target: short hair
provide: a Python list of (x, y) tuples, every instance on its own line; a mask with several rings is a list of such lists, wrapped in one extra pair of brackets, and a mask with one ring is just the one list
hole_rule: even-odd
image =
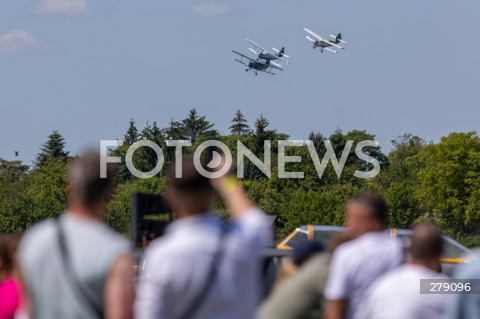
[[(193, 157), (189, 156), (184, 156), (178, 163), (176, 161), (170, 164), (167, 170), (166, 177), (167, 175), (167, 185), (172, 189), (180, 193), (186, 194), (195, 193), (202, 191), (212, 191), (213, 193), (213, 188), (208, 177), (202, 175), (195, 167)], [(181, 170), (182, 174), (181, 177), (176, 177), (176, 171), (177, 165), (181, 165)], [(202, 166), (205, 168), (204, 161), (201, 161)]]
[(101, 202), (107, 202), (110, 198), (113, 191), (116, 172), (116, 166), (111, 164), (107, 165), (107, 173), (105, 178), (101, 178), (100, 176), (101, 162), (99, 152), (88, 150), (74, 160), (69, 169), (68, 174), (69, 194), (70, 198), (74, 198), (84, 204), (89, 205), (95, 204)]
[(388, 208), (386, 203), (383, 197), (377, 194), (370, 192), (361, 192), (356, 194), (349, 199), (348, 203), (357, 203), (362, 204), (368, 207), (372, 216), (379, 221), (387, 225), (389, 220)]
[(436, 226), (432, 224), (418, 224), (414, 229), (411, 239), (411, 243), (410, 250), (412, 258), (420, 260), (426, 260), (426, 261), (439, 258), (442, 254), (444, 245), (442, 233), (440, 229)]
[(21, 236), (22, 235), (15, 233), (11, 234), (4, 234), (0, 235), (0, 273), (5, 273), (9, 274), (15, 272), (17, 267), (15, 259), (16, 252)]

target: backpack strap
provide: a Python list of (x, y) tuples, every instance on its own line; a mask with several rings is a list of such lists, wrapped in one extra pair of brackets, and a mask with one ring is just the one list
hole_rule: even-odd
[(197, 312), (201, 307), (205, 301), (211, 290), (216, 279), (219, 268), (220, 263), (222, 259), (224, 250), (224, 238), (228, 230), (226, 225), (222, 224), (218, 241), (217, 249), (213, 258), (209, 271), (201, 288), (197, 293), (189, 305), (185, 309), (185, 310), (177, 319), (191, 319)]
[(76, 276), (74, 270), (70, 257), (68, 248), (66, 242), (66, 238), (61, 222), (59, 215), (53, 219), (56, 227), (57, 242), (66, 276), (77, 297), (84, 301), (96, 315), (97, 318), (102, 319), (104, 318), (103, 310), (99, 306), (91, 297), (91, 296), (84, 288), (82, 284)]

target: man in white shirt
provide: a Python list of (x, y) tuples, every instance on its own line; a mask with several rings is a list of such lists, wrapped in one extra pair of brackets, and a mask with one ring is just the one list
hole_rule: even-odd
[[(256, 304), (258, 303), (258, 290), (260, 282), (260, 254), (267, 231), (265, 215), (248, 198), (240, 185), (232, 175), (215, 180), (210, 180), (202, 175), (195, 169), (192, 158), (186, 156), (182, 161), (182, 178), (175, 178), (176, 169), (171, 167), (167, 174), (168, 183), (166, 197), (177, 219), (169, 226), (165, 235), (152, 243), (146, 253), (146, 266), (139, 283), (136, 305), (136, 318), (141, 319), (159, 318), (166, 319), (212, 319), (221, 318), (244, 319), (253, 318)], [(222, 195), (231, 213), (232, 223), (226, 230), (218, 217), (210, 212), (216, 189)]]
[(447, 294), (420, 294), (420, 279), (447, 279), (447, 277), (439, 272), (441, 268), (440, 259), (443, 249), (443, 242), (442, 235), (439, 229), (432, 225), (420, 225), (415, 228), (412, 238), (410, 251), (411, 255), (411, 261), (398, 269), (391, 272), (379, 279), (372, 287), (368, 294), (363, 312), (361, 317), (365, 319), (438, 319), (443, 317), (446, 307), (451, 296)]
[(382, 197), (371, 193), (361, 193), (352, 197), (348, 202), (346, 208), (346, 224), (347, 230), (355, 239), (338, 247), (333, 254), (325, 294), (327, 300), (326, 319), (356, 319), (364, 299), (365, 293), (373, 282), (382, 275), (402, 264), (404, 257), (403, 247), (398, 239), (391, 237), (386, 230), (388, 223), (388, 213), (386, 204)]

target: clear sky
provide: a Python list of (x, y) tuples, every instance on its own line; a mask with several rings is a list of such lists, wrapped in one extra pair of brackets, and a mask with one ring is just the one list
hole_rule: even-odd
[[(229, 122), (237, 109), (241, 109), (252, 125), (259, 112), (269, 119), (272, 127), (289, 134), (293, 139), (306, 139), (310, 129), (328, 135), (338, 127), (345, 131), (360, 129), (375, 134), (383, 149), (390, 149), (390, 139), (409, 131), (433, 142), (453, 131), (479, 130), (480, 126), (480, 60), (479, 21), (480, 2), (476, 0), (404, 0), (324, 1), (312, 0), (290, 1), (244, 1), (76, 0), (3, 0), (0, 6), (0, 158), (14, 159), (14, 150), (20, 151), (19, 159), (30, 163), (50, 132), (57, 129), (65, 136), (68, 150), (75, 154), (87, 146), (97, 146), (100, 139), (122, 138), (131, 117), (141, 129), (147, 121), (166, 126), (171, 118), (182, 119), (193, 106), (213, 122), (221, 133), (228, 133)], [(247, 37), (268, 48), (285, 46), (292, 61), (276, 76), (246, 73), (243, 66), (235, 62), (232, 48), (249, 55)], [(348, 43), (339, 55), (313, 49), (305, 37), (304, 26), (322, 35), (341, 32)]]

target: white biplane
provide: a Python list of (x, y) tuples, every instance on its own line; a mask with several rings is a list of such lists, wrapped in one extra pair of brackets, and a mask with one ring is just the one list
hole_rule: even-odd
[(245, 71), (253, 70), (254, 74), (258, 76), (258, 71), (268, 73), (274, 75), (276, 74), (272, 72), (272, 69), (277, 69), (283, 71), (282, 66), (270, 60), (266, 60), (265, 62), (256, 60), (249, 57), (236, 51), (232, 50), (233, 53), (237, 54), (242, 58), (234, 60), (246, 66), (248, 67)]
[(268, 51), (262, 47), (251, 40), (247, 39), (245, 40), (250, 43), (260, 50), (262, 51), (258, 52), (257, 51), (257, 50), (250, 48), (248, 49), (252, 52), (258, 56), (258, 59), (262, 59), (266, 61), (270, 61), (279, 59), (287, 63), (290, 63), (284, 58), (289, 58), (289, 56), (285, 54), (285, 49), (283, 46), (280, 50), (273, 48), (272, 49), (274, 53), (272, 53)]
[(346, 42), (342, 40), (342, 36), (341, 33), (340, 33), (335, 36), (331, 34), (329, 36), (334, 39), (332, 40), (331, 40), (323, 38), (317, 34), (307, 28), (303, 29), (310, 34), (306, 36), (307, 39), (313, 43), (313, 48), (320, 47), (322, 53), (324, 49), (325, 50), (335, 53), (339, 52), (334, 49), (333, 49), (329, 47), (334, 47), (340, 49), (345, 49), (338, 44), (340, 43), (346, 43)]

